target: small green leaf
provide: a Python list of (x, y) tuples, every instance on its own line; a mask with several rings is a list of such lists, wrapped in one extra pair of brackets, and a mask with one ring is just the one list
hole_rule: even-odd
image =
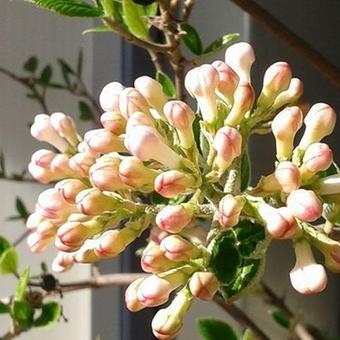
[(34, 311), (33, 307), (32, 306), (29, 302), (25, 301), (14, 301), (12, 308), (12, 316), (21, 327), (27, 328), (31, 327), (33, 323)]
[(167, 205), (169, 201), (170, 200), (162, 196), (156, 192), (155, 191), (150, 194), (150, 200), (152, 204), (163, 204)]
[(255, 336), (253, 332), (250, 328), (247, 328), (244, 333), (242, 337), (242, 340), (256, 340)]
[(149, 17), (153, 17), (157, 15), (158, 7), (158, 1), (155, 1), (155, 2), (149, 5), (147, 5), (143, 6), (145, 15)]
[(88, 121), (93, 120), (93, 114), (91, 109), (87, 103), (83, 101), (79, 101), (78, 105), (80, 113), (80, 119), (83, 121)]
[(7, 241), (4, 237), (0, 236), (0, 258), (6, 250), (12, 247), (9, 241)]
[(33, 56), (32, 56), (24, 63), (23, 68), (24, 70), (28, 72), (33, 73), (37, 70), (38, 65), (38, 61), (37, 57)]
[(118, 1), (114, 1), (113, 5), (114, 7), (114, 17), (117, 22), (123, 27), (125, 28), (125, 30), (129, 31), (129, 30), (124, 20), (123, 7), (122, 3)]
[(242, 192), (247, 189), (251, 182), (251, 164), (250, 160), (249, 153), (248, 149), (246, 149), (243, 154), (241, 161), (241, 192)]
[(126, 24), (130, 32), (136, 37), (144, 40), (148, 40), (149, 36), (148, 31), (148, 26), (144, 17), (145, 13), (142, 5), (135, 4), (132, 0), (122, 0), (123, 8), (123, 17)]
[(156, 76), (156, 80), (162, 85), (164, 93), (168, 96), (169, 99), (174, 98), (175, 98), (176, 94), (176, 91), (175, 86), (173, 82), (168, 75), (167, 76), (164, 72), (158, 71), (157, 70)]
[(92, 6), (84, 1), (64, 0), (30, 0), (37, 6), (55, 12), (59, 14), (67, 16), (80, 17), (100, 17), (103, 15), (103, 11), (101, 7), (96, 7)]
[(238, 340), (239, 338), (237, 334), (233, 328), (231, 326), (224, 322), (220, 320), (214, 319), (203, 319), (199, 320), (199, 330), (203, 340)]
[(235, 33), (231, 34), (225, 35), (212, 42), (203, 52), (204, 55), (209, 54), (215, 53), (229, 45), (234, 42), (239, 38), (239, 34), (238, 33)]
[(67, 62), (62, 59), (58, 59), (58, 61), (62, 75), (62, 76), (67, 87), (68, 88), (69, 88), (73, 85), (71, 85), (70, 75), (75, 75), (75, 71), (71, 68)]
[(332, 164), (327, 170), (319, 172), (318, 175), (319, 178), (322, 178), (337, 174), (339, 174), (340, 173), (340, 169), (338, 165), (334, 162)]
[(1, 302), (0, 303), (0, 314), (5, 314), (10, 313), (10, 307), (7, 305)]
[(203, 50), (202, 43), (202, 42), (198, 33), (194, 27), (190, 25), (185, 23), (180, 25), (181, 31), (182, 31), (186, 34), (181, 35), (183, 41), (190, 51), (196, 55), (201, 55)]
[(34, 322), (34, 326), (37, 327), (46, 327), (50, 326), (59, 320), (62, 311), (61, 308), (60, 304), (56, 302), (47, 302), (49, 303), (45, 303), (42, 307), (41, 314)]
[(290, 320), (287, 314), (281, 310), (277, 309), (275, 309), (270, 311), (270, 314), (274, 321), (281, 326), (287, 329), (289, 329), (290, 325)]
[(42, 85), (48, 85), (52, 77), (53, 71), (51, 65), (47, 65), (42, 71), (39, 80)]
[(16, 250), (12, 247), (10, 247), (3, 252), (0, 257), (0, 274), (4, 275), (7, 274), (11, 274), (16, 273), (18, 265), (18, 256)]
[(22, 219), (26, 220), (30, 214), (29, 213), (24, 203), (21, 198), (17, 197), (16, 196), (16, 201), (15, 206), (16, 204), (16, 209), (19, 215)]
[(112, 32), (112, 30), (106, 26), (104, 25), (100, 25), (102, 26), (99, 26), (92, 28), (86, 30), (81, 33), (84, 35), (91, 33), (101, 33)]
[(29, 275), (30, 273), (29, 268), (26, 268), (23, 273), (20, 277), (17, 286), (15, 294), (15, 300), (20, 301), (25, 299), (27, 287), (29, 279)]

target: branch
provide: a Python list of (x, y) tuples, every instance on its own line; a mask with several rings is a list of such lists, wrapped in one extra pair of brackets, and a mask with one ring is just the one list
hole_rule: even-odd
[(292, 48), (313, 66), (339, 89), (340, 89), (340, 70), (331, 63), (320, 53), (286, 26), (258, 4), (251, 0), (230, 0), (257, 20), (260, 23), (269, 29)]

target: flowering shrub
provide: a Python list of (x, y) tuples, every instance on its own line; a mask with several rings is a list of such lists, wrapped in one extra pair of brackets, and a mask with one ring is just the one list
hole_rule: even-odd
[[(91, 263), (118, 255), (147, 229), (149, 238), (141, 257), (141, 267), (151, 276), (134, 281), (126, 291), (126, 303), (131, 312), (165, 304), (174, 290), (177, 295), (167, 307), (158, 311), (152, 322), (153, 332), (158, 339), (171, 339), (179, 332), (184, 314), (190, 307), (192, 299), (210, 300), (220, 293), (228, 302), (238, 299), (249, 291), (262, 277), (267, 249), (272, 239), (292, 239), (297, 261), (290, 274), (291, 285), (302, 294), (318, 293), (327, 286), (327, 278), (324, 266), (315, 262), (311, 245), (323, 253), (325, 268), (340, 273), (340, 244), (327, 235), (339, 221), (340, 213), (339, 199), (340, 179), (330, 148), (320, 141), (333, 132), (336, 119), (335, 111), (327, 104), (319, 103), (312, 106), (305, 117), (296, 103), (303, 92), (302, 81), (292, 77), (290, 66), (283, 62), (274, 63), (265, 71), (262, 90), (256, 100), (249, 73), (256, 56), (252, 47), (245, 42), (232, 45), (226, 50), (225, 61), (217, 61), (194, 68), (187, 73), (184, 86), (197, 103), (197, 108), (192, 108), (183, 101), (167, 99), (160, 82), (145, 76), (138, 78), (133, 87), (124, 88), (122, 84), (114, 82), (105, 86), (100, 95), (100, 104), (104, 112), (101, 117), (102, 128), (86, 132), (82, 139), (72, 119), (62, 113), (37, 115), (31, 129), (32, 136), (53, 146), (55, 151), (43, 149), (33, 154), (29, 167), (31, 175), (41, 183), (59, 182), (39, 195), (34, 214), (28, 218), (27, 227), (32, 230), (27, 242), (32, 251), (39, 252), (54, 242), (58, 252), (52, 266), (57, 273), (68, 270), (76, 263)], [(276, 161), (272, 173), (262, 177), (256, 185), (250, 186), (250, 162), (247, 146), (251, 134), (274, 134), (276, 145)], [(302, 137), (296, 144), (293, 139), (304, 123), (305, 129)]]

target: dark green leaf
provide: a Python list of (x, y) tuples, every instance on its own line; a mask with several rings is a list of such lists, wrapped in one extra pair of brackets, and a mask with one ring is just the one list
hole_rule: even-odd
[(64, 0), (31, 0), (37, 6), (57, 13), (63, 15), (67, 16), (84, 17), (100, 17), (104, 14), (102, 8), (92, 6), (84, 1)]
[(144, 17), (145, 13), (142, 5), (135, 4), (132, 0), (122, 0), (123, 8), (123, 17), (126, 24), (130, 32), (136, 37), (147, 41), (149, 36), (148, 31), (148, 26)]
[(38, 61), (37, 57), (33, 56), (32, 56), (24, 63), (23, 68), (24, 70), (28, 72), (33, 73), (37, 70), (38, 65)]
[(34, 326), (37, 327), (47, 327), (58, 321), (61, 315), (61, 305), (56, 302), (47, 302), (49, 303), (45, 303), (42, 307), (41, 314), (34, 322)]
[(200, 320), (199, 321), (199, 328), (200, 334), (204, 340), (238, 340), (239, 338), (237, 334), (233, 328), (231, 326), (224, 322), (220, 320), (214, 319), (202, 319)]
[(83, 69), (83, 53), (82, 49), (80, 49), (78, 54), (77, 67), (77, 74), (78, 78), (81, 78)]
[(10, 307), (7, 305), (1, 302), (0, 303), (0, 314), (3, 314), (10, 313)]
[(122, 3), (118, 1), (114, 1), (113, 6), (114, 4), (114, 17), (117, 22), (128, 31), (129, 30), (124, 20), (123, 12), (123, 8)]
[(20, 301), (25, 299), (27, 287), (29, 279), (29, 275), (30, 273), (29, 268), (26, 268), (23, 273), (20, 277), (17, 286), (15, 294), (15, 300)]
[(32, 306), (29, 302), (25, 301), (14, 301), (12, 308), (12, 316), (21, 327), (27, 328), (31, 327), (33, 323), (34, 311), (33, 307)]
[(242, 192), (247, 189), (251, 182), (251, 164), (249, 156), (249, 152), (248, 149), (245, 149), (241, 161), (241, 192)]
[(158, 71), (157, 70), (156, 76), (156, 80), (162, 85), (164, 93), (168, 96), (169, 99), (177, 97), (176, 96), (176, 91), (175, 86), (173, 82), (164, 72)]
[(83, 101), (80, 101), (78, 105), (79, 107), (80, 115), (80, 119), (84, 121), (89, 121), (94, 119), (93, 114), (91, 109), (87, 103)]
[(88, 29), (82, 32), (83, 35), (91, 33), (101, 33), (112, 32), (112, 30), (111, 29), (104, 25), (103, 25), (101, 26), (100, 26)]
[(4, 237), (0, 236), (0, 258), (2, 254), (8, 249), (12, 247), (9, 241), (7, 241)]
[(22, 198), (16, 197), (16, 201), (15, 206), (16, 204), (16, 209), (19, 215), (22, 219), (26, 220), (30, 214), (27, 209), (24, 203), (21, 199)]
[(68, 89), (69, 87), (70, 89), (71, 85), (70, 75), (74, 75), (75, 73), (75, 71), (69, 66), (67, 62), (61, 59), (58, 59), (58, 61), (61, 71), (64, 81)]
[(42, 70), (39, 81), (43, 85), (48, 85), (52, 77), (53, 71), (51, 66), (49, 65), (48, 65)]
[(215, 53), (229, 45), (234, 42), (239, 38), (239, 34), (238, 33), (235, 33), (231, 34), (225, 35), (212, 42), (203, 52), (203, 54), (208, 54)]
[(150, 194), (150, 200), (152, 204), (163, 204), (167, 205), (169, 201), (170, 200), (162, 196), (156, 192), (155, 191)]
[(272, 315), (273, 320), (281, 326), (285, 328), (289, 329), (290, 325), (290, 320), (287, 314), (281, 310), (277, 309), (275, 309), (270, 311), (271, 317)]
[(10, 247), (3, 252), (0, 257), (0, 274), (12, 274), (16, 272), (17, 271), (18, 263), (18, 257), (15, 249), (11, 247)]
[(319, 172), (318, 174), (319, 178), (323, 178), (326, 177), (340, 173), (340, 169), (338, 165), (334, 162), (332, 164), (327, 170)]
[(190, 51), (196, 55), (198, 55), (202, 54), (203, 49), (202, 44), (202, 42), (198, 33), (195, 28), (190, 25), (185, 23), (180, 25), (181, 31), (185, 32), (185, 34), (181, 35), (183, 41)]

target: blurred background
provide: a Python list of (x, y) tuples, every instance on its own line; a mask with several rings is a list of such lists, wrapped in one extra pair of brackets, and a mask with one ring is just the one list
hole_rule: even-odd
[[(21, 74), (23, 62), (32, 55), (38, 56), (40, 64), (55, 63), (57, 58), (62, 58), (75, 65), (80, 47), (84, 56), (84, 81), (97, 97), (104, 84), (114, 80), (122, 80), (125, 85), (130, 85), (134, 77), (147, 73), (152, 74), (153, 70), (142, 51), (125, 44), (115, 35), (108, 33), (82, 35), (82, 31), (93, 26), (92, 20), (70, 19), (39, 10), (24, 2), (2, 0), (0, 4), (0, 66)], [(264, 71), (273, 62), (286, 61), (292, 66), (293, 74), (305, 82), (305, 103), (327, 102), (340, 112), (340, 91), (277, 37), (227, 0), (197, 0), (191, 22), (200, 32), (203, 42), (208, 43), (216, 37), (227, 33), (240, 32), (240, 40), (251, 42), (258, 58), (253, 69), (254, 84), (259, 92)], [(152, 311), (138, 313), (132, 316), (122, 302), (120, 287), (93, 291), (82, 291), (68, 294), (63, 300), (63, 311), (69, 322), (61, 322), (50, 330), (34, 331), (21, 335), (20, 339), (58, 339), (62, 335), (65, 340), (107, 339), (122, 340), (152, 339), (149, 326)], [(256, 1), (315, 48), (335, 66), (340, 67), (340, 46), (339, 42), (340, 24), (340, 2), (336, 0), (304, 0), (294, 1), (272, 0)], [(265, 280), (277, 292), (287, 297), (289, 306), (297, 311), (302, 309), (307, 320), (334, 336), (340, 334), (339, 316), (340, 278), (330, 274), (329, 287), (325, 292), (315, 297), (301, 297), (290, 287), (288, 274), (294, 263), (294, 257), (289, 242), (274, 242), (269, 253)], [(34, 115), (41, 112), (36, 103), (28, 99), (24, 88), (0, 73), (0, 147), (5, 155), (6, 165), (9, 172), (19, 172), (27, 167), (31, 154), (41, 146), (30, 137), (28, 126)], [(14, 241), (24, 231), (24, 226), (18, 222), (7, 221), (6, 217), (13, 214), (16, 196), (20, 196), (31, 211), (39, 191), (44, 190), (42, 185), (1, 180), (0, 233)], [(273, 137), (269, 135), (253, 138), (250, 151), (253, 164), (253, 180), (272, 171), (274, 159)], [(183, 329), (178, 339), (199, 339), (196, 319), (201, 317), (214, 316), (227, 320), (227, 315), (214, 304), (196, 302), (186, 318)], [(253, 316), (256, 322), (264, 328), (271, 339), (285, 339), (285, 333), (267, 317), (266, 310), (254, 297), (241, 302), (242, 307)], [(80, 131), (91, 128), (91, 124), (79, 121), (78, 99), (59, 91), (52, 91), (48, 98), (50, 112), (59, 111), (72, 115), (80, 125)], [(41, 260), (50, 264), (54, 254), (53, 248), (42, 255), (31, 254), (24, 241), (18, 248), (21, 255), (20, 269), (28, 265), (38, 272)], [(107, 272), (136, 270), (137, 266), (132, 249), (122, 258), (103, 263), (101, 270)], [(62, 275), (62, 280), (79, 280), (90, 275), (90, 267), (78, 265), (70, 272)], [(328, 141), (334, 151), (336, 159), (340, 160), (340, 123), (338, 129)], [(1, 297), (13, 291), (14, 280), (2, 278), (0, 283)], [(0, 316), (0, 335), (8, 327), (6, 319)], [(222, 53), (214, 59), (224, 57)]]

